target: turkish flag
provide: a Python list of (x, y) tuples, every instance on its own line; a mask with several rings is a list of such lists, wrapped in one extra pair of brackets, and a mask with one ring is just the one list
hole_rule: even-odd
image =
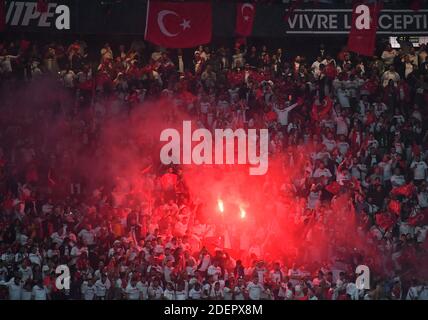
[(334, 181), (325, 187), (325, 189), (329, 192), (334, 195), (338, 194), (340, 192), (341, 186), (335, 181)]
[(250, 3), (238, 3), (237, 6), (236, 30), (236, 34), (242, 36), (246, 37), (251, 35), (253, 30), (253, 26), (255, 17), (255, 5)]
[(408, 218), (408, 224), (414, 227), (418, 225), (423, 225), (426, 220), (425, 217), (427, 216), (423, 213), (419, 213), (419, 214), (413, 217)]
[(312, 117), (315, 121), (319, 121), (325, 118), (333, 108), (333, 101), (327, 95), (320, 106), (315, 103), (313, 104), (312, 109)]
[(376, 36), (378, 25), (378, 17), (379, 13), (382, 9), (382, 5), (380, 1), (372, 4), (365, 4), (360, 1), (355, 4), (353, 8), (352, 21), (352, 25), (348, 40), (348, 49), (356, 53), (366, 56), (373, 56), (375, 49)]
[(397, 200), (391, 200), (388, 206), (388, 209), (393, 213), (397, 215), (400, 215), (401, 209), (401, 203)]
[(377, 225), (383, 229), (386, 230), (392, 229), (395, 223), (395, 220), (390, 217), (390, 216), (383, 213), (379, 213), (375, 215), (375, 220)]
[(403, 196), (410, 197), (415, 190), (415, 186), (411, 183), (398, 187), (393, 188), (391, 192), (392, 195), (398, 195)]
[(170, 48), (188, 48), (211, 42), (212, 30), (212, 8), (211, 3), (197, 2), (182, 2), (178, 3), (172, 2), (166, 2), (148, 1), (145, 37), (146, 40), (163, 47)]

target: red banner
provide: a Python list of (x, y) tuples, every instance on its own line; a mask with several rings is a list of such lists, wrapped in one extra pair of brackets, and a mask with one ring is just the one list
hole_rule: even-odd
[(212, 33), (212, 10), (211, 3), (195, 2), (181, 2), (183, 3), (149, 1), (147, 11), (145, 39), (155, 44), (168, 48), (186, 48), (193, 47), (211, 42)]
[(379, 2), (372, 4), (366, 4), (359, 2), (354, 5), (352, 17), (352, 25), (348, 41), (348, 49), (356, 53), (367, 56), (373, 56), (375, 50), (376, 34), (378, 26), (378, 19), (379, 13), (382, 9), (382, 4)]
[(396, 196), (398, 195), (403, 196), (410, 197), (415, 190), (416, 189), (414, 185), (411, 183), (398, 187), (396, 187), (391, 190), (391, 194)]
[(246, 37), (251, 35), (253, 30), (253, 26), (255, 17), (255, 5), (250, 3), (238, 3), (237, 6), (236, 30), (236, 34), (242, 36)]

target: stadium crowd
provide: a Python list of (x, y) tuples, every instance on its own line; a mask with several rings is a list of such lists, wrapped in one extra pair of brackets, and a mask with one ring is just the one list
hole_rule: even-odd
[[(428, 55), (425, 44), (417, 49), (405, 41), (397, 51), (386, 44), (374, 58), (359, 57), (343, 49), (337, 54), (322, 45), (316, 57), (289, 56), (283, 50), (239, 44), (233, 48), (200, 46), (189, 57), (180, 50), (155, 49), (150, 53), (141, 41), (115, 47), (106, 44), (100, 49), (95, 66), (84, 40), (67, 45), (56, 43), (42, 44), (26, 40), (0, 43), (0, 75), (3, 99), (0, 115), (0, 169), (0, 299), (26, 300), (65, 299), (121, 299), (306, 300), (391, 299), (428, 300), (427, 248), (428, 214), (427, 156)], [(208, 249), (203, 240), (219, 234), (208, 231), (209, 225), (194, 218), (198, 207), (188, 190), (182, 168), (171, 167), (156, 171), (154, 163), (140, 172), (150, 201), (137, 202), (130, 191), (106, 186), (90, 189), (80, 180), (75, 157), (88, 149), (95, 158), (104, 156), (96, 144), (103, 123), (112, 117), (126, 117), (149, 101), (162, 98), (198, 120), (199, 125), (208, 128), (268, 128), (270, 133), (269, 154), (280, 155), (285, 163), (295, 166), (295, 174), (278, 186), (269, 186), (271, 192), (288, 192), (302, 206), (286, 214), (296, 225), (308, 229), (318, 228), (333, 247), (343, 234), (336, 219), (355, 220), (354, 234), (368, 244), (375, 255), (344, 244), (341, 257), (328, 254), (316, 261), (301, 257), (273, 260), (266, 256), (261, 245), (247, 255), (235, 256), (220, 245)], [(53, 90), (66, 92), (62, 102), (44, 105), (40, 110), (16, 117), (12, 102), (19, 89), (46, 78), (56, 79)], [(67, 140), (60, 136), (52, 137), (46, 145), (39, 128), (49, 128), (54, 114), (64, 114)], [(361, 264), (370, 265), (370, 289), (357, 288), (355, 268)], [(67, 290), (55, 285), (57, 265), (67, 265), (71, 273), (71, 287)], [(346, 199), (346, 206), (338, 208), (337, 199)], [(305, 232), (306, 240), (310, 244), (311, 232)]]

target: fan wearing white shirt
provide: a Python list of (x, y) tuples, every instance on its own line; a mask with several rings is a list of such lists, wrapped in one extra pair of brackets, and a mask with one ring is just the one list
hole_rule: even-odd
[(21, 300), (28, 301), (32, 300), (32, 282), (33, 281), (29, 280), (23, 285), (21, 295)]
[(148, 291), (149, 299), (154, 300), (161, 300), (163, 296), (163, 289), (160, 287), (159, 282), (158, 280), (154, 280), (152, 285), (150, 287), (149, 285)]
[(417, 280), (412, 280), (412, 284), (408, 291), (406, 298), (406, 300), (418, 300), (423, 288), (417, 282)]
[(277, 114), (278, 118), (278, 122), (283, 126), (287, 126), (288, 124), (288, 119), (289, 113), (299, 105), (299, 103), (295, 103), (291, 105), (289, 104), (291, 103), (287, 102), (284, 108), (279, 108), (276, 106), (274, 106), (274, 110)]
[(393, 81), (395, 86), (396, 86), (400, 79), (400, 75), (396, 72), (394, 66), (390, 65), (389, 70), (385, 71), (383, 75), (382, 76), (382, 81), (383, 87), (386, 87), (391, 79)]
[(350, 281), (346, 286), (346, 292), (351, 298), (351, 300), (359, 300), (359, 293), (360, 293), (356, 286), (354, 282)]
[(413, 161), (410, 166), (411, 169), (413, 169), (413, 174), (415, 182), (419, 183), (420, 182), (426, 179), (426, 174), (428, 167), (425, 161), (421, 161), (420, 156), (415, 156), (414, 160)]
[(0, 281), (0, 286), (4, 286), (8, 287), (9, 295), (9, 300), (21, 300), (22, 291), (22, 287), (23, 285), (19, 276), (16, 276), (12, 278), (7, 282), (3, 281)]
[(270, 278), (272, 282), (276, 284), (280, 284), (281, 283), (283, 279), (283, 275), (281, 270), (279, 262), (274, 264), (274, 268), (270, 273)]
[(184, 283), (179, 283), (177, 287), (177, 289), (175, 293), (176, 296), (176, 300), (182, 301), (183, 300), (187, 300), (188, 295), (186, 289), (185, 290), (186, 286)]
[(282, 283), (278, 294), (278, 297), (282, 298), (284, 300), (292, 300), (294, 295), (293, 292), (293, 287), (292, 283), (288, 282), (289, 283)]
[(102, 261), (100, 261), (98, 267), (98, 268), (99, 269), (95, 270), (94, 275), (96, 279), (100, 279), (104, 269), (104, 262)]
[(173, 261), (169, 260), (168, 260), (163, 270), (164, 278), (166, 282), (171, 282), (171, 276), (173, 273), (174, 272)]
[(388, 108), (385, 103), (381, 102), (376, 102), (373, 104), (374, 108), (374, 112), (377, 118), (379, 118), (384, 112), (388, 110)]
[(248, 296), (250, 300), (260, 300), (262, 293), (264, 289), (262, 284), (260, 284), (257, 277), (255, 277), (252, 281), (248, 283), (246, 290), (248, 292)]
[(224, 298), (224, 293), (220, 286), (220, 282), (218, 281), (217, 280), (211, 288), (210, 293), (209, 295), (210, 299), (215, 300), (223, 300)]
[(94, 300), (96, 296), (95, 278), (93, 278), (88, 281), (84, 281), (81, 286), (81, 292), (84, 300)]
[(205, 248), (201, 251), (201, 253), (199, 259), (199, 266), (198, 270), (203, 272), (207, 271), (207, 270), (210, 265), (211, 258), (209, 254)]
[[(20, 57), (6, 54), (2, 54), (0, 57), (0, 73), (6, 74), (8, 73), (12, 73), (13, 69), (12, 68), (12, 61)], [(7, 53), (6, 49), (5, 51), (4, 49), (4, 53)]]
[(326, 146), (328, 152), (334, 151), (332, 150), (335, 148), (336, 148), (337, 143), (334, 138), (333, 134), (330, 132), (326, 135), (328, 136), (324, 138), (322, 143)]
[(322, 63), (322, 57), (318, 56), (315, 62), (314, 61), (311, 67), (312, 72), (315, 78), (318, 79), (321, 73), (320, 70), (320, 66)]
[(222, 273), (221, 268), (219, 265), (219, 263), (216, 259), (213, 264), (208, 267), (207, 274), (208, 276), (213, 278), (213, 281), (218, 281), (219, 277)]
[(426, 188), (424, 189), (419, 191), (417, 195), (418, 203), (418, 205), (422, 208), (427, 208), (428, 206), (428, 193), (426, 189)]
[(337, 144), (338, 149), (341, 155), (346, 155), (350, 147), (349, 143), (347, 142), (346, 141), (346, 137), (343, 135), (341, 135)]
[(173, 284), (172, 282), (168, 282), (166, 285), (166, 288), (163, 293), (163, 296), (165, 300), (176, 300), (176, 296)]
[(337, 116), (335, 116), (336, 128), (336, 133), (337, 135), (341, 135), (348, 136), (350, 123), (350, 119), (347, 117), (341, 114), (341, 112), (339, 111)]
[(138, 282), (136, 286), (140, 290), (141, 294), (141, 299), (144, 300), (148, 300), (148, 291), (149, 285), (146, 279), (144, 278), (143, 278), (139, 281)]
[(59, 245), (62, 245), (64, 240), (66, 236), (66, 234), (64, 228), (60, 228), (57, 232), (52, 233), (51, 238), (53, 243), (55, 243)]
[(288, 276), (290, 280), (291, 281), (289, 281), (292, 286), (299, 284), (303, 276), (303, 275), (302, 271), (299, 268), (298, 269), (296, 264), (292, 264), (294, 265), (288, 270)]
[(383, 178), (383, 182), (388, 181), (391, 179), (392, 173), (392, 161), (389, 156), (390, 155), (384, 155), (383, 159), (378, 165), (382, 170)]
[(125, 293), (128, 300), (140, 300), (141, 298), (141, 291), (138, 287), (138, 285), (137, 280), (133, 277), (128, 283), (125, 289)]
[(202, 288), (201, 299), (205, 300), (208, 299), (211, 291), (211, 283), (208, 281), (204, 281), (202, 285)]
[(48, 300), (49, 296), (48, 293), (48, 289), (43, 285), (43, 281), (41, 280), (39, 280), (32, 290), (32, 296), (34, 300)]
[(73, 71), (73, 70), (70, 69), (66, 71), (65, 70), (61, 72), (63, 73), (61, 74), (63, 83), (66, 88), (74, 88), (75, 85), (76, 75)]
[(236, 300), (245, 300), (245, 295), (244, 297), (245, 291), (245, 284), (243, 279), (241, 278), (239, 278), (238, 281), (238, 283), (233, 290), (234, 298)]
[(197, 282), (191, 290), (190, 288), (189, 295), (189, 299), (194, 300), (200, 300), (202, 295), (202, 292), (200, 283)]
[[(15, 254), (14, 258), (14, 262), (18, 264), (23, 262), (24, 259), (28, 258), (28, 253), (26, 251), (25, 247), (21, 247), (20, 251)], [(0, 261), (1, 263), (1, 258)], [(1, 280), (1, 276), (0, 278)]]
[(33, 246), (32, 251), (29, 255), (29, 260), (30, 260), (32, 264), (36, 264), (40, 266), (41, 266), (41, 263), (42, 259), (38, 251), (38, 248)]
[(223, 296), (224, 300), (233, 300), (233, 291), (230, 287), (230, 282), (231, 281), (227, 280), (225, 281), (225, 285), (223, 289)]
[(422, 244), (425, 242), (428, 230), (428, 225), (423, 225), (425, 226), (416, 226), (415, 231), (416, 239), (418, 243)]
[(350, 180), (351, 178), (350, 172), (342, 165), (339, 165), (337, 169), (336, 176), (336, 181), (342, 186), (346, 184), (346, 182)]
[(76, 264), (77, 260), (81, 253), (82, 252), (88, 251), (87, 248), (79, 248), (78, 244), (75, 243), (71, 241), (70, 243), (69, 243), (72, 248), (71, 247), (70, 254), (71, 260), (69, 264), (70, 265), (72, 266)]
[(259, 262), (258, 262), (253, 272), (258, 279), (259, 283), (264, 283), (265, 275), (268, 271), (265, 267), (264, 263), (265, 262), (261, 261)]
[(403, 175), (401, 175), (401, 172), (399, 168), (395, 168), (394, 170), (394, 174), (391, 177), (391, 183), (393, 187), (398, 187), (403, 185), (407, 182), (406, 181)]
[(326, 165), (322, 162), (320, 162), (319, 167), (314, 171), (313, 176), (315, 178), (319, 178), (323, 177), (330, 178), (332, 177), (332, 175), (329, 169), (324, 166)]
[(33, 279), (33, 272), (30, 264), (28, 260), (24, 260), (24, 261), (20, 267), (19, 268), (19, 272), (21, 273), (22, 281), (25, 282), (29, 279)]
[(423, 284), (421, 287), (421, 291), (419, 295), (419, 300), (427, 301), (428, 299), (428, 287), (426, 282), (424, 286)]
[(319, 205), (321, 197), (321, 191), (318, 186), (314, 184), (314, 185), (311, 186), (311, 189), (307, 199), (307, 208), (310, 209), (314, 209)]
[(101, 279), (98, 279), (95, 283), (96, 290), (96, 294), (97, 298), (101, 300), (105, 300), (107, 297), (108, 292), (111, 287), (111, 283), (106, 274), (102, 274), (101, 277)]
[(95, 244), (95, 233), (93, 229), (92, 231), (92, 227), (89, 223), (86, 227), (79, 232), (78, 237), (82, 239), (83, 243), (88, 246), (91, 246)]

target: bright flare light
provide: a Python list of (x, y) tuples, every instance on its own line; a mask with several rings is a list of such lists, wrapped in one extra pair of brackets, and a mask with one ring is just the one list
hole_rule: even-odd
[(240, 215), (241, 219), (244, 219), (246, 216), (246, 212), (241, 206), (240, 209)]
[(218, 199), (218, 207), (220, 212), (223, 213), (224, 213), (224, 205), (222, 200), (220, 199)]

